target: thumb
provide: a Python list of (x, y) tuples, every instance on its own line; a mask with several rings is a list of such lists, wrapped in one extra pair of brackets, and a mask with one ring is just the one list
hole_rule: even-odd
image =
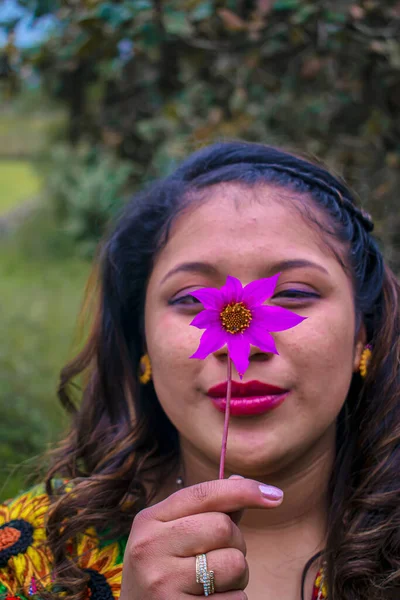
[[(232, 513), (228, 513), (233, 522), (237, 525), (238, 525), (243, 515), (244, 511), (244, 509), (242, 510), (236, 511)], [(238, 479), (243, 479), (243, 477), (239, 475), (233, 474), (228, 478), (229, 480)]]

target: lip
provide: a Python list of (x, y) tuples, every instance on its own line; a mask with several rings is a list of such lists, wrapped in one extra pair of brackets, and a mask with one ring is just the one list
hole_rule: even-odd
[[(242, 383), (232, 381), (231, 393), (230, 412), (232, 416), (250, 416), (262, 414), (271, 410), (279, 406), (283, 402), (290, 391), (279, 387), (257, 381), (253, 381)], [(224, 382), (209, 389), (207, 393), (216, 408), (221, 412), (225, 412), (226, 404), (227, 382)]]

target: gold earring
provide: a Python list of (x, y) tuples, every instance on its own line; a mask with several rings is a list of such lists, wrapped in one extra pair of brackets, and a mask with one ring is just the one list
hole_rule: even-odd
[(140, 383), (144, 385), (146, 384), (151, 380), (152, 376), (152, 369), (150, 359), (148, 354), (146, 353), (141, 357), (140, 362), (141, 373), (139, 377), (139, 379)]
[(368, 344), (364, 349), (361, 356), (360, 360), (359, 371), (362, 378), (365, 378), (367, 374), (372, 355), (372, 349), (371, 345)]

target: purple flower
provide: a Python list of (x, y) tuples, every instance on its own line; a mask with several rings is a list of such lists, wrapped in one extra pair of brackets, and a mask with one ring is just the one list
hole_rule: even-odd
[(282, 307), (263, 305), (265, 301), (273, 295), (279, 276), (278, 274), (272, 277), (256, 280), (243, 287), (240, 281), (236, 278), (228, 276), (225, 285), (220, 288), (204, 288), (191, 292), (191, 295), (201, 302), (205, 308), (193, 320), (190, 324), (200, 329), (205, 329), (198, 348), (191, 358), (205, 359), (209, 355), (227, 344), (229, 355), (241, 378), (249, 366), (250, 344), (258, 347), (261, 351), (278, 354), (274, 340), (270, 333), (291, 329), (306, 319)]

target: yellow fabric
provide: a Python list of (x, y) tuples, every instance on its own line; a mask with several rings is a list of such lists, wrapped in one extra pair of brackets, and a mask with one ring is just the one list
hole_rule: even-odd
[[(6, 565), (3, 564), (5, 559), (4, 548), (0, 552), (0, 598), (9, 598), (17, 594), (21, 597), (29, 597), (30, 593), (35, 592), (35, 585), (50, 589), (52, 582), (52, 555), (46, 545), (46, 520), (50, 502), (43, 485), (39, 485), (0, 506), (0, 548), (2, 548), (1, 541), (1, 530), (14, 525), (20, 526), (26, 523), (33, 528), (32, 542), (22, 551), (9, 557)], [(77, 562), (81, 568), (95, 571), (105, 577), (106, 584), (100, 581), (103, 587), (108, 585), (107, 590), (111, 590), (113, 598), (119, 598), (121, 585), (123, 552), (127, 540), (119, 540), (105, 544), (99, 541), (95, 531), (91, 529), (78, 537), (76, 548)], [(90, 597), (95, 600), (97, 593), (90, 593)]]
[(10, 592), (15, 593), (20, 589), (28, 591), (33, 575), (45, 585), (50, 584), (50, 570), (51, 556), (45, 545), (45, 519), (49, 505), (49, 498), (44, 492), (43, 486), (38, 486), (19, 496), (13, 500), (0, 506), (0, 527), (12, 521), (21, 519), (31, 524), (33, 528), (33, 542), (24, 553), (20, 553), (15, 556), (11, 556), (6, 567), (0, 568), (0, 581)]

